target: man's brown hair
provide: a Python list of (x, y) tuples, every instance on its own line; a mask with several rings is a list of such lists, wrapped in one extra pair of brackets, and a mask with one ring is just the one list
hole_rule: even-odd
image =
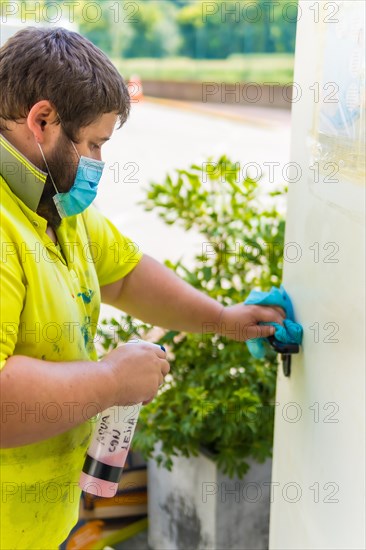
[(70, 139), (77, 142), (78, 131), (96, 120), (105, 113), (114, 112), (118, 113), (120, 127), (126, 121), (130, 108), (130, 99), (127, 87), (122, 77), (104, 53), (88, 40), (80, 35), (62, 28), (38, 28), (28, 27), (12, 36), (0, 50), (0, 129), (6, 129), (6, 121), (14, 121), (26, 117), (34, 104), (41, 100), (48, 100), (55, 106), (65, 132)]

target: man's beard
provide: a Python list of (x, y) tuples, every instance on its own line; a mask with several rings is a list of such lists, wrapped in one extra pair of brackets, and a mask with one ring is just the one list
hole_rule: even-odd
[[(62, 132), (50, 158), (46, 158), (49, 169), (58, 191), (61, 193), (69, 191), (73, 185), (77, 169), (77, 164), (71, 160), (76, 155), (69, 139)], [(49, 225), (54, 229), (58, 228), (62, 221), (52, 197), (57, 193), (48, 172), (44, 188), (37, 211), (38, 214), (47, 220)], [(44, 164), (43, 170), (49, 172)]]

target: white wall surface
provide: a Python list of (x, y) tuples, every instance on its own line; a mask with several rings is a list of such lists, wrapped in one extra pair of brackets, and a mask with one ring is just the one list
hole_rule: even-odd
[(364, 2), (300, 2), (301, 14), (298, 25), (295, 79), (302, 98), (293, 106), (291, 159), (301, 171), (300, 181), (290, 184), (286, 236), (286, 258), (283, 283), (293, 299), (297, 318), (304, 328), (304, 340), (301, 354), (292, 360), (292, 377), (285, 378), (280, 368), (277, 387), (270, 539), (270, 549), (365, 549), (365, 321), (364, 272), (365, 242), (364, 123), (365, 119), (364, 88), (364, 41), (365, 33)]

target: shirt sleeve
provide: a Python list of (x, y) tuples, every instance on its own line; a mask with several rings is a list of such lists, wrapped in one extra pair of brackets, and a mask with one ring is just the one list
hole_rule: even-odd
[(94, 206), (90, 206), (83, 214), (83, 218), (91, 249), (93, 252), (95, 266), (100, 286), (104, 286), (112, 283), (124, 277), (136, 267), (143, 255), (137, 244), (127, 237), (123, 236), (117, 228), (98, 210)]
[(19, 330), (20, 316), (22, 311), (26, 293), (26, 289), (23, 272), (19, 255), (19, 246), (8, 238), (4, 232), (1, 232), (0, 273), (0, 371), (4, 366), (6, 361), (13, 353), (17, 342)]

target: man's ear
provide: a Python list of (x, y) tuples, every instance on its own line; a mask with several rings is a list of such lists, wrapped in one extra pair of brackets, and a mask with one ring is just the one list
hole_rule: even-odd
[(49, 100), (41, 100), (32, 107), (27, 117), (27, 123), (28, 127), (33, 134), (37, 143), (43, 144), (51, 139), (55, 133), (56, 128), (54, 124), (58, 119), (56, 108), (52, 104)]

